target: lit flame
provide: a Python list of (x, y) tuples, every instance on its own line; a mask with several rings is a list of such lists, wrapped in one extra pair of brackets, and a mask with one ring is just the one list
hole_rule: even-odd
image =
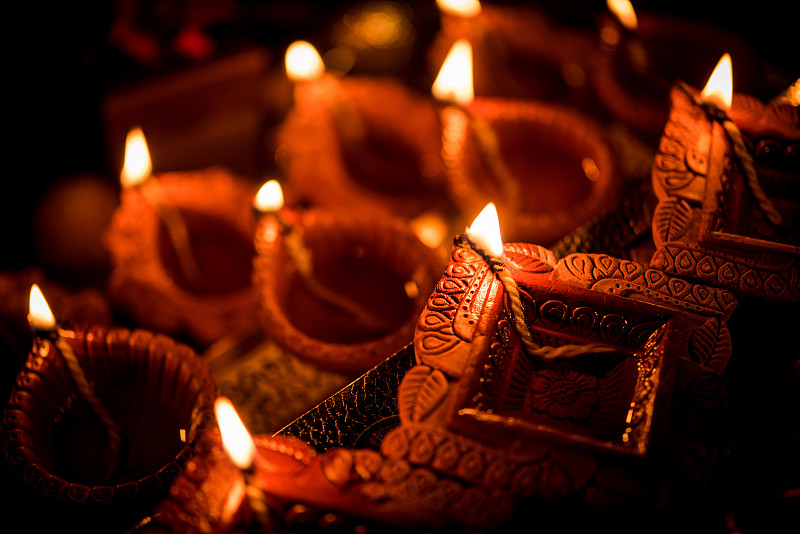
[(261, 212), (265, 213), (278, 211), (283, 207), (284, 199), (281, 186), (277, 180), (269, 180), (261, 186), (256, 195), (253, 202), (255, 208)]
[(607, 6), (611, 12), (615, 15), (624, 26), (631, 31), (636, 30), (638, 23), (637, 17), (630, 1), (628, 0), (607, 0)]
[(503, 244), (500, 232), (499, 220), (495, 204), (490, 202), (481, 212), (466, 231), (467, 235), (471, 241), (492, 257), (498, 258), (503, 256)]
[(150, 177), (152, 170), (152, 166), (148, 148), (143, 131), (138, 127), (129, 131), (126, 140), (124, 160), (123, 168), (121, 172), (121, 185), (126, 188), (138, 185), (145, 181)]
[(245, 427), (231, 401), (224, 397), (218, 397), (214, 406), (216, 419), (219, 426), (224, 448), (236, 466), (244, 470), (248, 469), (252, 466), (255, 454), (255, 444), (251, 436)]
[(722, 110), (729, 110), (732, 102), (732, 68), (730, 55), (727, 53), (722, 56), (701, 93), (701, 98), (704, 103), (713, 105)]
[(311, 80), (319, 78), (325, 72), (325, 67), (321, 57), (315, 47), (306, 41), (294, 41), (287, 49), (285, 57), (285, 64), (288, 77), (294, 82)]
[(31, 288), (29, 302), (29, 307), (28, 320), (29, 324), (33, 329), (42, 331), (53, 330), (56, 324), (55, 318), (38, 285), (34, 283)]
[(469, 103), (474, 99), (473, 76), (473, 68), (472, 47), (469, 41), (465, 39), (460, 39), (454, 43), (447, 55), (432, 87), (433, 96), (440, 100), (454, 102), (464, 105)]
[(441, 12), (464, 17), (475, 17), (481, 10), (481, 3), (477, 0), (437, 0), (436, 3)]

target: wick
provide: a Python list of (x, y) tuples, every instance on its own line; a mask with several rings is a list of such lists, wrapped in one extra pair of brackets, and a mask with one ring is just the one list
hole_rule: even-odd
[(333, 306), (349, 314), (358, 321), (366, 328), (377, 331), (385, 329), (386, 325), (367, 309), (324, 286), (313, 274), (313, 265), (311, 257), (311, 252), (305, 244), (301, 234), (293, 229), (292, 225), (283, 218), (278, 210), (272, 210), (264, 213), (275, 218), (279, 226), (283, 241), (292, 263), (297, 269), (304, 284), (316, 297)]
[(253, 482), (253, 467), (242, 470), (245, 481), (245, 488), (247, 501), (250, 508), (260, 529), (263, 534), (269, 534), (278, 532), (273, 518), (271, 518), (272, 513), (263, 491), (256, 486)]
[(569, 344), (556, 347), (546, 345), (544, 346), (537, 344), (534, 340), (531, 332), (525, 320), (523, 307), (517, 284), (506, 268), (501, 258), (496, 257), (489, 254), (470, 240), (469, 236), (465, 236), (465, 240), (470, 247), (481, 256), (501, 282), (510, 300), (513, 320), (516, 330), (519, 335), (525, 352), (531, 356), (547, 359), (569, 358), (586, 354), (608, 353), (617, 352), (617, 348), (607, 345), (592, 343), (579, 345), (575, 344)]
[(444, 161), (451, 169), (455, 167), (459, 156), (463, 149), (463, 141), (467, 128), (473, 132), (482, 154), (493, 178), (498, 182), (509, 209), (514, 212), (520, 211), (521, 207), (520, 183), (509, 168), (501, 154), (499, 141), (497, 133), (486, 119), (477, 115), (462, 105), (456, 102), (448, 102), (447, 106), (454, 112), (447, 112), (447, 107), (443, 116), (443, 131), (442, 152)]
[(118, 424), (95, 394), (76, 356), (69, 343), (63, 338), (61, 328), (56, 330), (37, 333), (43, 341), (52, 341), (66, 363), (71, 375), (80, 394), (105, 425), (107, 432), (111, 459), (107, 474), (109, 480), (118, 463), (120, 444), (120, 432)]
[(748, 184), (756, 200), (757, 204), (772, 225), (779, 226), (783, 219), (763, 190), (760, 185), (754, 163), (743, 139), (740, 129), (730, 118), (726, 111), (720, 108), (713, 103), (700, 101), (699, 105), (703, 108), (710, 119), (719, 122), (724, 129)]
[(163, 191), (155, 179), (151, 177), (137, 187), (141, 193), (154, 209), (166, 228), (171, 241), (176, 251), (182, 272), (190, 281), (199, 282), (203, 277), (192, 253), (188, 230), (184, 221), (177, 209), (163, 201)]

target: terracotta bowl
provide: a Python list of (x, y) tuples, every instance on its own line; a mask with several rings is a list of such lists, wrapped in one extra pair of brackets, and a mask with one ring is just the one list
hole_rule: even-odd
[[(167, 173), (154, 177), (168, 209), (182, 221), (188, 235), (189, 247), (179, 245), (170, 237), (169, 226), (173, 226), (138, 189), (127, 189), (122, 192), (121, 204), (113, 216), (104, 236), (106, 245), (111, 252), (113, 268), (109, 278), (109, 294), (116, 308), (131, 317), (135, 324), (190, 341), (197, 347), (206, 347), (232, 331), (250, 325), (254, 307), (251, 284), (253, 222), (251, 202), (257, 186), (220, 168), (209, 168), (200, 171), (180, 173)], [(190, 258), (200, 275), (194, 278), (187, 274), (181, 262), (181, 256)]]
[(411, 341), (416, 321), (445, 264), (438, 253), (422, 244), (403, 220), (382, 216), (328, 211), (317, 209), (300, 213), (294, 218), (293, 231), (300, 232), (312, 259), (314, 278), (324, 287), (366, 312), (369, 322), (359, 321), (363, 314), (351, 314), (321, 298), (300, 276), (287, 251), (286, 240), (271, 217), (263, 218), (256, 232), (256, 257), (254, 265), (254, 285), (260, 305), (260, 321), (268, 336), (286, 350), (323, 368), (345, 372), (363, 372), (385, 359)]
[(450, 194), (467, 218), (474, 218), (488, 202), (496, 202), (504, 240), (528, 242), (549, 246), (570, 231), (614, 206), (622, 184), (617, 161), (608, 138), (595, 121), (576, 112), (550, 104), (502, 99), (476, 99), (470, 106), (470, 112), (484, 121), (497, 137), (500, 157), (513, 177), (511, 183), (516, 184), (517, 193), (511, 194), (503, 190), (502, 183), (490, 170), (487, 157), (473, 132), (468, 130), (461, 151), (445, 164)]
[(319, 82), (313, 82), (297, 87), (294, 107), (282, 125), (279, 137), (278, 159), (285, 172), (287, 205), (310, 205), (333, 209), (355, 206), (360, 210), (412, 218), (428, 211), (446, 209), (449, 204), (440, 160), (441, 136), (436, 110), (431, 98), (414, 93), (398, 82), (365, 76), (336, 78), (330, 76)]
[[(2, 419), (2, 442), (10, 464), (28, 485), (57, 500), (79, 503), (120, 504), (154, 500), (164, 495), (170, 484), (193, 453), (197, 436), (213, 416), (213, 403), (217, 395), (217, 386), (207, 364), (189, 347), (160, 334), (138, 329), (77, 325), (62, 336), (71, 347), (96, 395), (120, 428), (119, 456), (112, 457), (106, 426), (78, 392), (64, 358), (50, 341), (37, 340), (24, 368), (18, 376)], [(182, 429), (185, 433), (185, 442), (181, 438)]]

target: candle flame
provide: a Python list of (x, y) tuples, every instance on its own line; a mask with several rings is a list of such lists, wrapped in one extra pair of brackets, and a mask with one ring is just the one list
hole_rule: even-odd
[(437, 0), (436, 3), (440, 11), (448, 14), (466, 17), (475, 17), (481, 10), (481, 3), (477, 0)]
[(611, 12), (615, 15), (623, 26), (632, 31), (636, 30), (638, 26), (638, 20), (632, 4), (629, 0), (607, 0), (607, 6)]
[(721, 58), (718, 63), (701, 93), (701, 98), (704, 103), (713, 105), (723, 110), (730, 110), (732, 102), (732, 71), (731, 58), (729, 54), (725, 53)]
[(291, 43), (287, 49), (285, 56), (285, 64), (288, 77), (295, 82), (311, 80), (319, 78), (325, 72), (325, 67), (320, 55), (314, 46), (308, 42), (300, 40)]
[(454, 43), (447, 55), (432, 87), (433, 96), (440, 100), (454, 102), (464, 105), (469, 103), (474, 99), (473, 76), (473, 68), (472, 47), (469, 41), (465, 39), (460, 39)]
[(268, 181), (261, 186), (256, 195), (253, 202), (255, 208), (263, 213), (279, 211), (284, 206), (284, 199), (282, 189), (278, 181), (273, 179)]
[(124, 160), (123, 168), (121, 174), (121, 185), (126, 188), (138, 185), (142, 183), (150, 177), (152, 170), (152, 165), (145, 137), (141, 128), (137, 127), (129, 131), (126, 140)]
[(466, 231), (468, 237), (473, 242), (491, 256), (499, 258), (503, 256), (503, 244), (500, 232), (499, 218), (494, 203), (490, 202), (480, 213)]
[(224, 397), (220, 397), (216, 399), (214, 407), (216, 419), (219, 426), (224, 448), (236, 466), (243, 470), (251, 468), (255, 455), (255, 443), (244, 425), (230, 400)]
[(29, 302), (28, 322), (31, 327), (36, 330), (51, 330), (55, 328), (56, 322), (55, 318), (41, 290), (38, 285), (34, 283), (31, 288)]

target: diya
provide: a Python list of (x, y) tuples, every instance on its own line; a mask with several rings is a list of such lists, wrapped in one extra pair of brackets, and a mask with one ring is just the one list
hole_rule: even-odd
[(442, 103), (443, 158), (450, 195), (462, 214), (476, 213), (489, 202), (495, 203), (503, 214), (503, 226), (514, 240), (551, 244), (592, 217), (610, 209), (618, 198), (622, 187), (621, 173), (610, 139), (595, 121), (571, 109), (535, 101), (492, 98), (472, 98), (470, 44), (461, 40), (453, 46), (433, 86), (433, 93)]
[(192, 455), (197, 437), (209, 419), (212, 403), (217, 394), (215, 382), (205, 362), (190, 348), (164, 335), (141, 329), (131, 330), (115, 326), (57, 323), (42, 296), (37, 309), (36, 286), (31, 290), (31, 324), (37, 334), (24, 368), (18, 375), (2, 420), (2, 441), (9, 463), (25, 483), (39, 492), (60, 502), (120, 506), (154, 504), (164, 496), (169, 485)]
[(454, 43), (462, 39), (469, 41), (474, 49), (474, 78), (475, 94), (482, 97), (530, 99), (578, 106), (589, 98), (588, 69), (586, 58), (590, 56), (591, 36), (583, 30), (562, 25), (539, 8), (523, 5), (500, 5), (496, 3), (481, 3), (477, 0), (462, 2), (451, 0), (440, 0), (436, 2), (440, 12), (440, 29), (430, 46), (428, 53), (429, 64), (436, 72)]
[[(608, 255), (575, 254), (558, 262), (548, 250), (531, 244), (506, 244), (499, 263), (488, 261), (477, 247), (458, 240), (452, 259), (418, 320), (414, 342), (416, 364), (405, 374), (396, 397), (400, 422), (373, 448), (331, 448), (320, 454), (293, 436), (255, 436), (250, 467), (246, 470), (227, 457), (216, 431), (204, 433), (203, 448), (173, 485), (153, 517), (151, 532), (188, 532), (202, 528), (209, 532), (266, 531), (255, 515), (268, 509), (274, 531), (345, 529), (355, 531), (489, 531), (536, 522), (542, 528), (568, 528), (587, 511), (623, 511), (636, 518), (656, 502), (682, 497), (704, 478), (699, 465), (690, 480), (679, 480), (669, 469), (670, 460), (688, 464), (713, 451), (715, 444), (709, 436), (688, 435), (680, 416), (666, 420), (667, 411), (678, 409), (707, 432), (723, 403), (716, 388), (732, 351), (725, 323), (737, 303), (731, 292), (692, 284)], [(539, 345), (554, 348), (574, 347), (552, 358), (531, 355), (516, 332), (514, 304), (498, 270), (502, 268), (514, 279), (523, 303), (524, 321)], [(245, 496), (255, 492), (257, 504)]]
[(437, 114), (432, 102), (394, 80), (367, 76), (341, 76), (325, 71), (320, 58), (309, 79), (296, 73), (289, 62), (286, 70), (296, 79), (294, 104), (283, 123), (277, 137), (277, 158), (286, 179), (287, 203), (325, 207), (352, 206), (361, 211), (384, 212), (411, 219), (428, 211), (448, 209), (448, 202), (440, 160), (440, 138)]
[(669, 115), (669, 92), (675, 82), (680, 79), (696, 87), (702, 84), (719, 58), (727, 52), (735, 59), (737, 72), (743, 88), (760, 93), (771, 90), (765, 81), (776, 76), (763, 74), (765, 68), (744, 39), (723, 29), (699, 22), (656, 13), (636, 12), (628, 0), (608, 1), (609, 11), (599, 17), (597, 43), (591, 48), (594, 52), (588, 76), (596, 95), (614, 118), (650, 140), (657, 141)]
[(104, 241), (112, 256), (112, 268), (108, 283), (108, 291), (115, 306), (141, 325), (176, 336), (183, 336), (200, 346), (207, 346), (232, 331), (252, 325), (255, 305), (251, 283), (253, 225), (250, 207), (254, 188), (249, 181), (216, 166), (191, 172), (170, 172), (151, 177), (148, 170), (141, 175), (147, 180), (142, 184), (124, 187), (120, 205), (113, 215), (104, 236)]
[(253, 285), (257, 294), (259, 320), (268, 337), (290, 352), (323, 368), (345, 372), (363, 372), (411, 341), (415, 320), (424, 305), (425, 296), (432, 288), (444, 265), (436, 251), (423, 244), (403, 219), (371, 213), (356, 213), (318, 208), (302, 211), (275, 208), (271, 214), (263, 214), (257, 226), (255, 236), (256, 257), (253, 266)]
[[(748, 95), (732, 92), (730, 63), (727, 63), (726, 85), (716, 89), (712, 86), (714, 75), (701, 93), (683, 82), (672, 88), (669, 120), (665, 125), (652, 173), (652, 184), (659, 201), (653, 216), (653, 238), (657, 248), (650, 265), (669, 274), (728, 289), (738, 294), (769, 300), (800, 301), (800, 196), (797, 185), (800, 174), (797, 155), (800, 148), (800, 124), (796, 86), (794, 98), (778, 99), (766, 104)], [(721, 90), (722, 95), (718, 105), (708, 95)]]

